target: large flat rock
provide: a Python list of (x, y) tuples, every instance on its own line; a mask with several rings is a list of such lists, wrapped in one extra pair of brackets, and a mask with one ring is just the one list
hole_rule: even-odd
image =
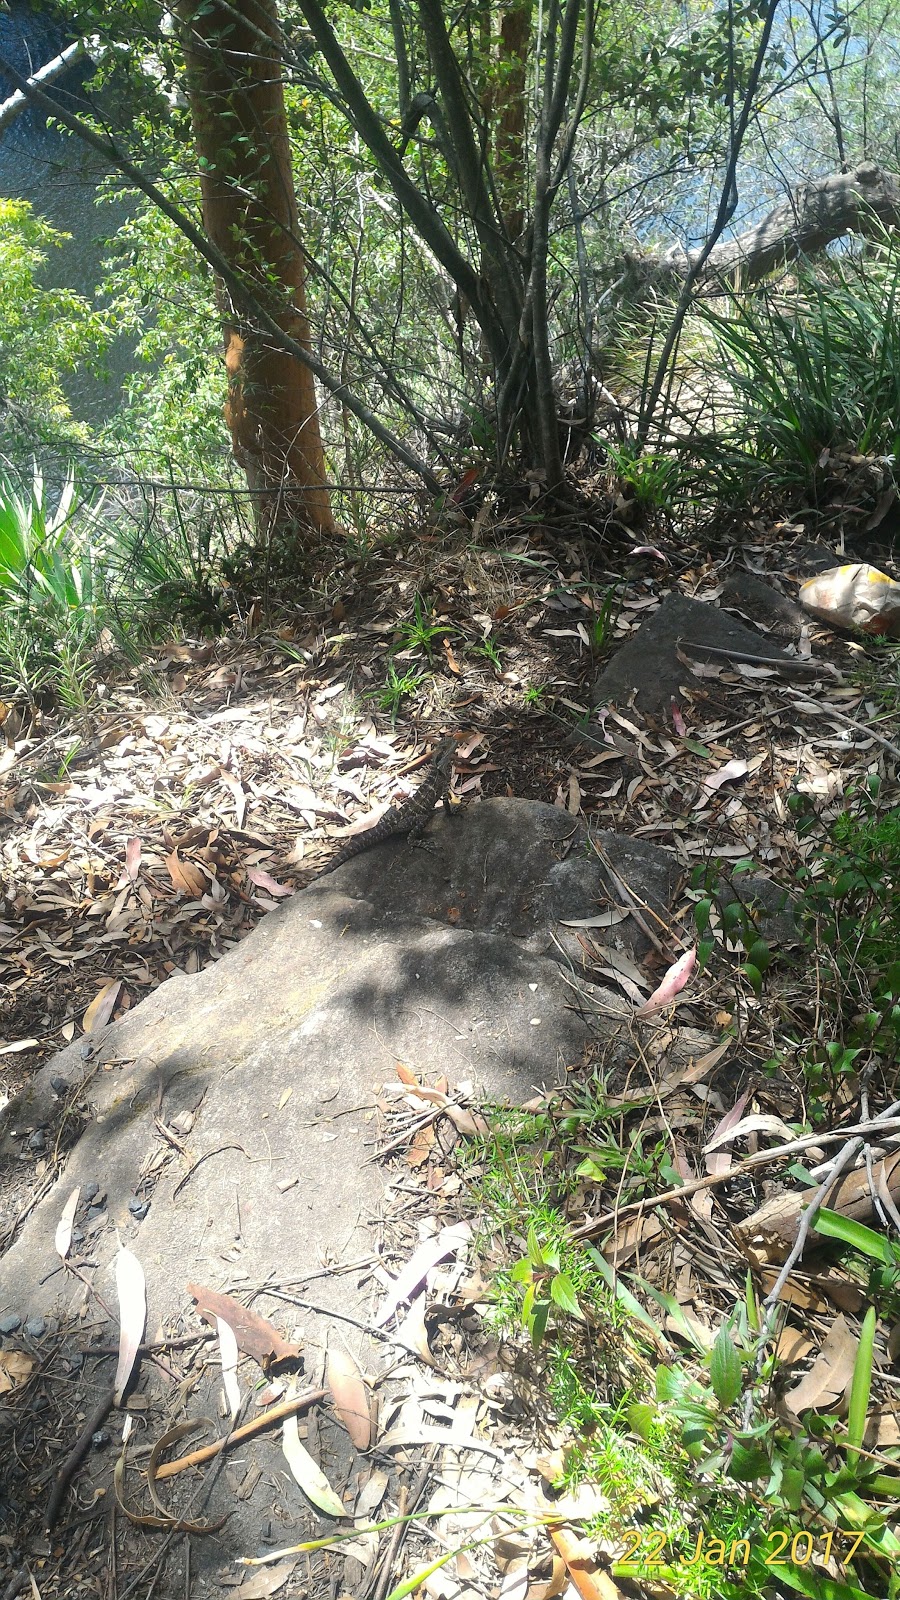
[[(581, 824), (555, 808), (525, 801), (497, 800), (469, 807), (461, 818), (435, 817), (422, 849), (397, 840), (365, 852), (272, 912), (241, 945), (197, 975), (174, 977), (94, 1040), (74, 1044), (42, 1069), (29, 1092), (6, 1108), (0, 1150), (5, 1162), (35, 1160), (28, 1143), (37, 1129), (68, 1147), (61, 1178), (36, 1207), (0, 1265), (0, 1306), (70, 1331), (82, 1316), (101, 1330), (105, 1320), (82, 1280), (61, 1269), (53, 1238), (64, 1201), (74, 1186), (98, 1185), (105, 1202), (89, 1221), (72, 1258), (106, 1305), (114, 1305), (112, 1264), (120, 1238), (138, 1255), (148, 1279), (148, 1332), (195, 1327), (187, 1283), (254, 1293), (254, 1305), (289, 1331), (301, 1324), (311, 1382), (320, 1371), (330, 1312), (368, 1328), (378, 1289), (369, 1274), (339, 1275), (328, 1268), (370, 1257), (385, 1184), (375, 1160), (379, 1131), (376, 1095), (402, 1062), (424, 1080), (444, 1072), (453, 1086), (470, 1080), (485, 1099), (519, 1104), (602, 1052), (605, 1070), (635, 1058), (631, 1009), (619, 995), (593, 986), (567, 956), (560, 919), (587, 919), (609, 904), (608, 873)], [(603, 853), (633, 895), (665, 918), (680, 880), (674, 858), (649, 845), (598, 834)], [(265, 1478), (212, 1550), (246, 1553), (256, 1538), (267, 1492)], [(285, 1306), (277, 1296), (312, 1278), (323, 1317)], [(599, 934), (642, 959), (645, 937), (626, 920)], [(161, 1411), (166, 1405), (167, 1385), (146, 1366), (140, 1381)], [(69, 1403), (84, 1412), (90, 1401), (75, 1388)], [(380, 1358), (365, 1344), (362, 1358), (377, 1368)]]

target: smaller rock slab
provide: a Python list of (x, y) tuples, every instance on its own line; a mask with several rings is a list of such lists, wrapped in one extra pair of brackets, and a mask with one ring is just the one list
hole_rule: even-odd
[(695, 697), (723, 700), (723, 693), (708, 679), (692, 678), (689, 670), (678, 658), (678, 642), (735, 649), (774, 661), (794, 661), (770, 639), (710, 605), (675, 592), (667, 596), (659, 608), (620, 649), (594, 682), (592, 704), (633, 704), (646, 713), (655, 714), (668, 709), (672, 702), (683, 703), (687, 686)]

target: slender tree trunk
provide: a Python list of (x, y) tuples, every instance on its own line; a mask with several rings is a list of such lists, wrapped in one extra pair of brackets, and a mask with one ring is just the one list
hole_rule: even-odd
[(496, 187), (506, 233), (512, 244), (520, 240), (525, 228), (526, 159), (525, 150), (527, 67), (531, 36), (533, 0), (509, 0), (502, 10), (497, 59), (497, 83), (493, 99), (494, 121), (494, 162)]
[[(200, 168), (204, 224), (209, 239), (245, 279), (279, 327), (306, 350), (310, 349), (304, 270), (283, 94), (281, 36), (275, 0), (236, 0), (225, 8), (215, 0), (180, 0), (177, 11), (182, 25), (187, 89)], [(313, 374), (238, 312), (221, 281), (217, 290), (223, 326), (228, 393), (225, 412), (235, 456), (258, 495), (258, 529), (263, 536), (309, 543), (310, 532), (333, 530)], [(272, 43), (268, 51), (260, 32)]]

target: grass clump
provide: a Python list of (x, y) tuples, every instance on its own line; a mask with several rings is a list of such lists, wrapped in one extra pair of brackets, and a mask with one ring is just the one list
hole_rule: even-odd
[(699, 337), (698, 366), (708, 375), (714, 424), (708, 429), (699, 424), (682, 443), (685, 454), (699, 461), (719, 500), (742, 501), (769, 490), (813, 492), (835, 456), (843, 452), (881, 457), (890, 468), (900, 448), (900, 245), (895, 236), (884, 234), (840, 258), (799, 263), (792, 286), (768, 283), (748, 291), (727, 289), (720, 300), (699, 303), (694, 320)]

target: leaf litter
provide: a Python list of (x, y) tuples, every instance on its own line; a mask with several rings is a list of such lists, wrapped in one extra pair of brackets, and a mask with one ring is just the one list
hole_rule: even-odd
[[(172, 703), (154, 711), (136, 686), (115, 687), (101, 725), (55, 773), (35, 729), (13, 734), (3, 770), (7, 899), (0, 936), (0, 972), (9, 985), (7, 1053), (16, 1058), (98, 1030), (165, 978), (221, 957), (325, 858), (329, 843), (357, 830), (407, 788), (403, 774), (417, 761), (414, 740), (361, 707), (344, 652), (353, 655), (354, 630), (344, 621), (331, 630), (339, 645), (305, 644), (306, 660), (287, 665), (266, 640), (232, 650), (172, 646)], [(682, 661), (682, 701), (656, 723), (610, 707), (586, 725), (591, 741), (577, 755), (564, 752), (553, 707), (583, 714), (592, 665), (586, 628), (554, 625), (582, 603), (584, 576), (574, 549), (565, 560), (539, 550), (536, 576), (524, 582), (494, 554), (477, 557), (498, 591), (493, 628), (508, 656), (500, 675), (466, 658), (472, 620), (460, 558), (435, 558), (428, 580), (445, 588), (457, 638), (419, 711), (438, 726), (458, 719), (452, 696), (478, 685), (473, 720), (488, 724), (521, 707), (522, 685), (541, 680), (544, 702), (528, 733), (530, 750), (510, 757), (499, 727), (464, 744), (458, 787), (473, 797), (509, 786), (633, 836), (658, 840), (676, 853), (686, 872), (712, 855), (727, 863), (751, 857), (786, 887), (794, 882), (799, 851), (785, 804), (792, 786), (835, 809), (859, 771), (887, 773), (894, 741), (871, 725), (876, 710), (864, 691), (837, 681), (796, 692), (753, 663)], [(684, 938), (636, 978), (598, 947), (597, 970), (620, 978), (633, 1011), (643, 986), (657, 1015), (654, 1066), (664, 1079), (665, 1119), (657, 1117), (644, 1091), (641, 1110), (625, 1109), (633, 1086), (622, 1084), (617, 1147), (631, 1149), (636, 1117), (644, 1139), (678, 1128), (674, 1169), (683, 1182), (658, 1190), (656, 1208), (582, 1176), (564, 1207), (574, 1233), (603, 1238), (603, 1203), (607, 1204), (606, 1257), (638, 1260), (640, 1280), (668, 1299), (667, 1331), (707, 1347), (746, 1263), (722, 1241), (719, 1183), (745, 1192), (750, 1225), (762, 1171), (770, 1197), (790, 1187), (788, 1126), (799, 1110), (791, 1084), (753, 1079), (750, 1112), (733, 1071), (721, 1066), (732, 1026), (755, 1048), (765, 1043), (766, 1017), (751, 995), (724, 994), (689, 972), (692, 944)], [(529, 1499), (537, 1458), (533, 1418), (486, 1403), (486, 1379), (511, 1376), (477, 1315), (488, 1299), (476, 1271), (457, 1260), (460, 1197), (473, 1174), (457, 1172), (454, 1151), (487, 1127), (465, 1092), (414, 1080), (405, 1104), (384, 1090), (385, 1146), (416, 1156), (401, 1163), (429, 1228), (398, 1263), (373, 1327), (391, 1323), (407, 1399), (376, 1435), (392, 1456), (423, 1442), (462, 1475), (454, 1504), (509, 1496), (513, 1526)], [(502, 1592), (549, 1598), (567, 1580), (589, 1595), (610, 1593), (597, 1547), (557, 1528), (553, 1558), (540, 1537), (500, 1563), (485, 1558), (487, 1543), (451, 1556), (422, 1580), (429, 1595), (483, 1594), (501, 1571)], [(820, 1322), (814, 1338), (786, 1325), (777, 1336), (785, 1364), (812, 1363), (796, 1385), (832, 1404), (847, 1384), (846, 1308), (829, 1313), (855, 1287), (847, 1276), (795, 1271), (781, 1290), (787, 1306), (809, 1285)], [(614, 628), (617, 643), (627, 638), (658, 605), (658, 571), (638, 578)], [(712, 1042), (678, 1074), (670, 1068), (686, 1005), (710, 1019)], [(357, 1371), (335, 1378), (337, 1414), (359, 1419), (366, 1387)], [(684, 592), (715, 595), (718, 575), (711, 560), (681, 574)], [(278, 1333), (250, 1351), (256, 1360), (297, 1359), (298, 1346)], [(629, 915), (626, 896), (573, 927), (613, 928)], [(370, 654), (381, 627), (387, 659), (389, 627), (359, 624), (355, 637)], [(728, 712), (705, 709), (707, 684), (731, 694)], [(728, 931), (714, 906), (709, 927), (719, 950), (729, 949)], [(550, 1123), (573, 1112), (564, 1095), (545, 1102)], [(435, 1376), (446, 1386), (441, 1427), (432, 1420)], [(886, 1440), (897, 1419), (889, 1390), (879, 1413)], [(425, 1571), (429, 1523), (423, 1522), (412, 1544)], [(370, 613), (388, 615), (397, 597), (386, 586)], [(27, 1391), (33, 1369), (23, 1352), (17, 1372)], [(487, 1275), (503, 1262), (490, 1248), (481, 1259)], [(802, 986), (788, 978), (781, 992), (794, 1004)], [(56, 755), (72, 746), (66, 732), (56, 737)], [(386, 1534), (380, 1527), (374, 1543), (384, 1560)], [(220, 1319), (233, 1329), (234, 1299)]]

